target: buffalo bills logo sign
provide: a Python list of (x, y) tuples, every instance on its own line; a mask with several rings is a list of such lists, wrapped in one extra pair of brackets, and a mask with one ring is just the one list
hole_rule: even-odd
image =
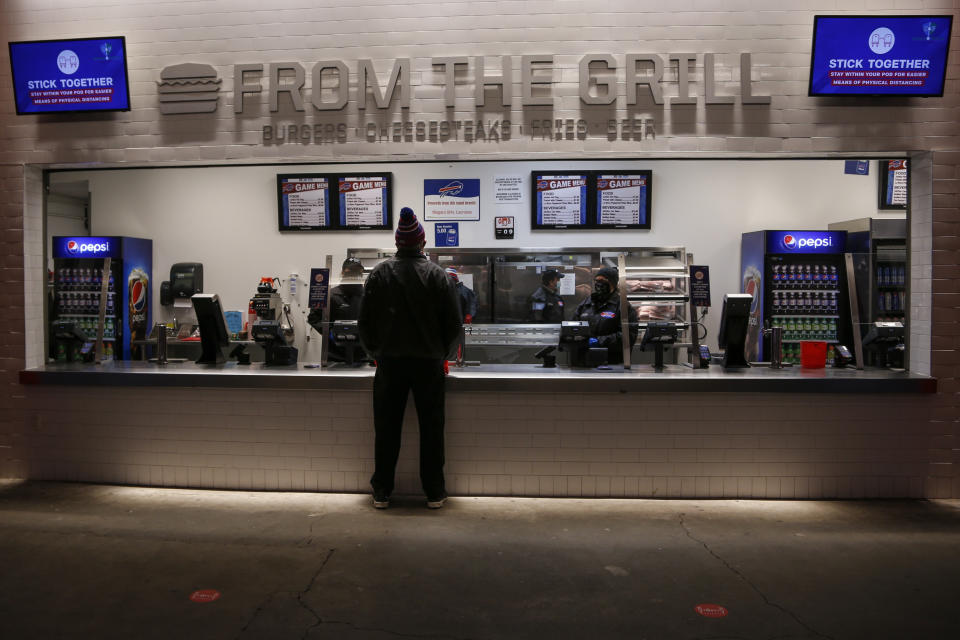
[(438, 190), (440, 198), (447, 197), (454, 197), (460, 195), (464, 187), (463, 183), (458, 181), (453, 181)]

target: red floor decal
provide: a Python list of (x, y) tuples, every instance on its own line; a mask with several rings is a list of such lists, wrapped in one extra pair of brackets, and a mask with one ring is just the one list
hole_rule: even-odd
[(190, 596), (190, 600), (199, 603), (205, 603), (217, 600), (221, 595), (219, 591), (211, 589), (207, 589), (205, 590), (200, 590), (193, 592)]
[(700, 604), (695, 607), (695, 611), (700, 615), (705, 617), (718, 618), (728, 616), (728, 611), (724, 606), (713, 604)]

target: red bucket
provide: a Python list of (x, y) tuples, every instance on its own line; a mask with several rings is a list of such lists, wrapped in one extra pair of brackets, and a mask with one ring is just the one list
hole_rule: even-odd
[(824, 368), (826, 363), (827, 345), (826, 341), (806, 340), (801, 342), (801, 364), (803, 368)]

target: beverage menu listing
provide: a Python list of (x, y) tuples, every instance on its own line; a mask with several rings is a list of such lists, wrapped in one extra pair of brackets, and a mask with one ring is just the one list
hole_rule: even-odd
[(597, 211), (598, 225), (641, 225), (647, 223), (646, 198), (647, 182), (646, 177), (625, 175), (601, 175), (597, 181)]
[(388, 225), (387, 197), (388, 183), (383, 177), (344, 177), (339, 180), (340, 225), (346, 227), (367, 227)]
[(587, 221), (587, 175), (545, 175), (538, 178), (536, 186), (537, 194), (536, 224), (541, 225), (583, 226)]
[(329, 185), (326, 177), (284, 177), (281, 182), (282, 216), (281, 226), (285, 227), (308, 228), (318, 228), (330, 226)]

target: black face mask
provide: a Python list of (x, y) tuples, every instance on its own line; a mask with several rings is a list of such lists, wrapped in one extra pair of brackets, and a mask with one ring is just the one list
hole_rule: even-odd
[(606, 282), (600, 281), (596, 281), (594, 287), (594, 291), (596, 296), (601, 297), (605, 297), (609, 295), (612, 290), (610, 284)]

